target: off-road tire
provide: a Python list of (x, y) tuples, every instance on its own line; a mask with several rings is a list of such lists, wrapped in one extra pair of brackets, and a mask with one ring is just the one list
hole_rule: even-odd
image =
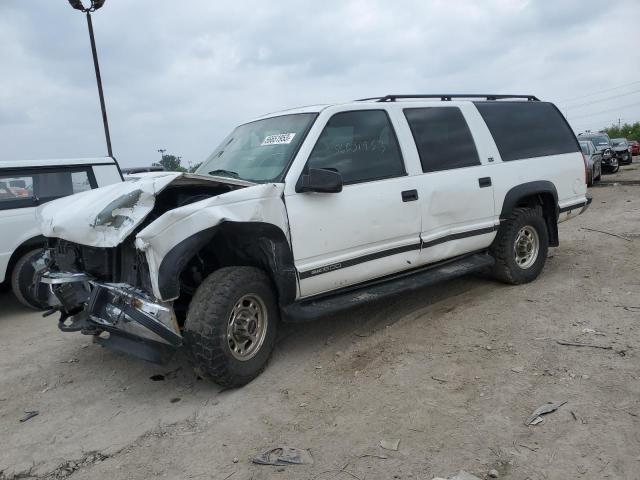
[[(490, 248), (490, 252), (495, 259), (495, 264), (492, 271), (493, 276), (502, 282), (514, 285), (528, 283), (536, 279), (542, 270), (546, 261), (549, 243), (546, 223), (543, 217), (541, 208), (516, 208), (500, 226), (495, 240)], [(537, 232), (539, 241), (539, 248), (536, 260), (527, 268), (522, 268), (516, 263), (515, 246), (516, 237), (519, 231), (526, 226), (530, 226)]]
[(29, 251), (21, 256), (14, 265), (11, 274), (11, 286), (14, 294), (20, 303), (31, 309), (38, 310), (43, 310), (46, 306), (40, 303), (31, 292), (30, 289), (35, 271), (31, 263), (33, 257), (42, 252), (42, 249), (35, 249)]
[(587, 182), (587, 186), (591, 187), (594, 185), (595, 179), (595, 171), (592, 167), (591, 172)]
[[(223, 387), (237, 387), (247, 384), (261, 373), (267, 365), (275, 343), (277, 327), (279, 320), (279, 309), (271, 280), (262, 270), (252, 267), (226, 267), (218, 270), (208, 276), (199, 286), (190, 304), (183, 331), (184, 349), (189, 360), (198, 374), (209, 378)], [(264, 303), (267, 313), (267, 331), (261, 347), (253, 357), (247, 360), (239, 360), (233, 356), (227, 337), (227, 326), (233, 309), (237, 301), (247, 294), (257, 295)]]

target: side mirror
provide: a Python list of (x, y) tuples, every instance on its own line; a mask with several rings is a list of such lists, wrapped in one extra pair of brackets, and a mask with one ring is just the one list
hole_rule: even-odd
[(332, 170), (310, 168), (307, 174), (302, 175), (296, 189), (297, 193), (306, 192), (333, 193), (342, 192), (343, 183), (341, 175), (337, 172)]

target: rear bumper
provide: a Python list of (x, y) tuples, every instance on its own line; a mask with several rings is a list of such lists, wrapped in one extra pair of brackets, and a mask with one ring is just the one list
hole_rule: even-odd
[(93, 335), (96, 342), (106, 347), (131, 354), (149, 361), (163, 363), (182, 345), (182, 336), (171, 304), (158, 301), (147, 294), (127, 284), (104, 283), (96, 282), (82, 273), (58, 272), (45, 272), (40, 276), (41, 298), (46, 294), (50, 306), (61, 312), (58, 326), (63, 332), (78, 331), (84, 334)]
[(577, 216), (583, 213), (587, 210), (589, 206), (592, 202), (592, 197), (587, 194), (585, 200), (580, 202), (570, 204), (559, 209), (558, 223), (568, 220)]

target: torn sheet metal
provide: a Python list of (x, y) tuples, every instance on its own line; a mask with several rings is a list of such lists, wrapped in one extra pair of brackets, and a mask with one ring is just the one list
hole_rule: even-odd
[(257, 185), (212, 197), (168, 211), (138, 233), (136, 237), (136, 248), (145, 252), (149, 267), (154, 296), (161, 298), (158, 286), (158, 274), (161, 261), (174, 246), (192, 235), (226, 221), (235, 222), (262, 222), (272, 224), (280, 228), (288, 238), (287, 216), (282, 197), (284, 185), (271, 183)]
[(72, 242), (95, 247), (116, 247), (150, 213), (154, 205), (156, 195), (182, 174), (168, 171), (166, 175), (119, 183), (65, 197), (48, 203), (38, 208), (37, 216), (43, 236), (61, 238)]
[(114, 247), (121, 243), (145, 218), (153, 210), (156, 195), (166, 188), (169, 184), (199, 184), (224, 183), (245, 186), (254, 184), (239, 180), (173, 172), (165, 172), (149, 176), (142, 176), (130, 181), (114, 184), (80, 193), (53, 201), (39, 207), (36, 214), (41, 229), (44, 236), (64, 239), (79, 244), (96, 247)]

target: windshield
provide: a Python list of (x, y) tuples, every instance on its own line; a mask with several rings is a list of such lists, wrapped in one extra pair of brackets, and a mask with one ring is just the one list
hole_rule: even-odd
[(588, 137), (594, 144), (596, 147), (603, 146), (609, 146), (609, 139), (605, 136), (590, 136), (592, 137)]
[(237, 127), (203, 163), (195, 172), (199, 174), (231, 177), (256, 182), (265, 182), (277, 180), (281, 177), (310, 127), (316, 117), (316, 113), (305, 113), (279, 116), (251, 122)]
[(612, 145), (617, 146), (626, 146), (627, 142), (626, 143), (626, 139), (612, 139)]

